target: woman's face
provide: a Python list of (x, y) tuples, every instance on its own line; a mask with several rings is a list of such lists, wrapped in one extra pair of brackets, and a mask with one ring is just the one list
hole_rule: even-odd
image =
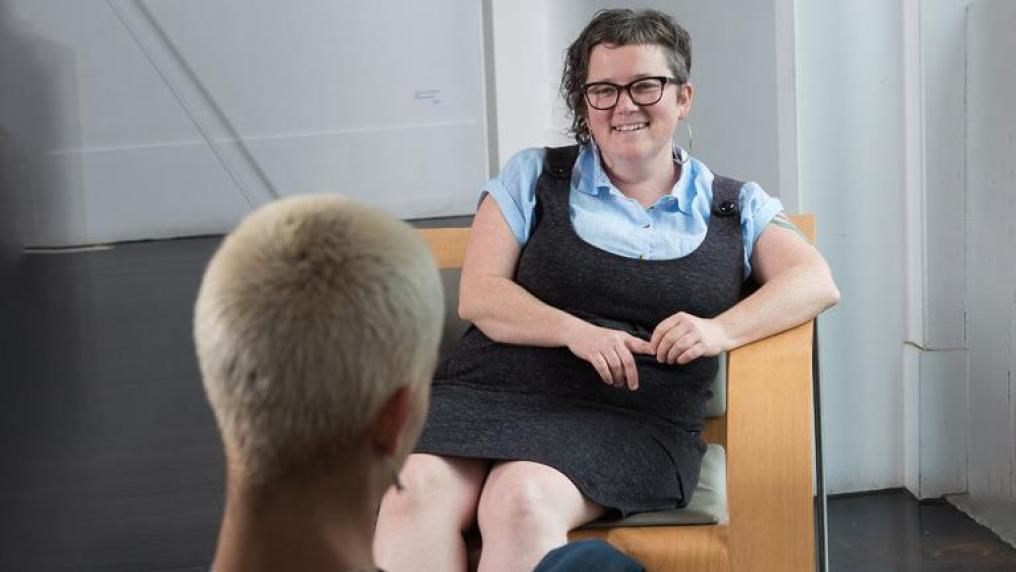
[[(628, 162), (657, 159), (661, 154), (670, 155), (673, 135), (680, 119), (687, 115), (691, 97), (691, 87), (687, 86), (682, 97), (678, 86), (667, 82), (661, 100), (655, 104), (641, 107), (632, 102), (627, 91), (622, 90), (617, 105), (610, 110), (597, 110), (586, 104), (586, 119), (590, 132), (608, 163), (619, 161)], [(587, 83), (605, 81), (623, 86), (638, 78), (654, 76), (673, 77), (660, 46), (648, 44), (636, 44), (620, 46), (597, 44), (590, 54)]]

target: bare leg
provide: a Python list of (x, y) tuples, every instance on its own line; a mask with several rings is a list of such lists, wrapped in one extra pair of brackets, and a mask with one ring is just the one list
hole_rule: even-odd
[(490, 465), (489, 461), (473, 460), (424, 454), (414, 454), (409, 456), (400, 475), (405, 489), (400, 492), (391, 487), (383, 497), (376, 527), (373, 548), (376, 565), (389, 572), (397, 572), (419, 570), (462, 571), (466, 570), (466, 551), (462, 533), (475, 523), (478, 498)]
[(567, 532), (602, 515), (606, 510), (584, 497), (570, 480), (556, 469), (529, 461), (515, 461), (496, 464), (487, 479), (480, 497), (478, 512), (479, 525), (483, 541), (479, 570), (483, 572), (531, 571), (549, 551), (567, 543)]

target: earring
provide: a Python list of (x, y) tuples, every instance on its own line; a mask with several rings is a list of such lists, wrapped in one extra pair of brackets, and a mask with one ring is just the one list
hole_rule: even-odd
[(399, 470), (395, 463), (394, 457), (389, 456), (385, 456), (385, 462), (390, 473), (392, 484), (399, 493), (405, 489), (401, 482), (399, 474)]
[[(688, 132), (688, 147), (686, 152), (682, 158), (679, 162), (683, 165), (689, 160), (693, 147), (693, 132), (690, 120), (686, 116), (682, 119), (684, 123)], [(676, 134), (675, 136), (674, 145), (679, 146), (677, 142)]]
[(690, 155), (693, 149), (693, 132), (690, 120), (687, 118), (685, 118), (685, 123), (688, 133), (688, 138), (689, 142), (688, 153)]

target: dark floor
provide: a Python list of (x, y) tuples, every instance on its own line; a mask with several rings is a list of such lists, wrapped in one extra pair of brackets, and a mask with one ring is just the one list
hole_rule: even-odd
[[(190, 335), (191, 308), (203, 267), (220, 239), (206, 238), (126, 244), (109, 251), (27, 255), (20, 261), (14, 292), (0, 297), (13, 304), (0, 308), (0, 460), (0, 571), (206, 571), (212, 555), (223, 497), (222, 458), (214, 423), (201, 390)], [(947, 504), (918, 504), (903, 491), (835, 499), (830, 502), (830, 550), (832, 571), (989, 571), (1016, 570), (1016, 551)]]
[(1016, 572), (1016, 550), (1002, 541), (990, 531), (944, 501), (918, 502), (906, 491), (896, 490), (869, 494), (831, 498), (829, 502), (829, 547), (830, 569), (835, 572), (897, 571), (904, 572)]

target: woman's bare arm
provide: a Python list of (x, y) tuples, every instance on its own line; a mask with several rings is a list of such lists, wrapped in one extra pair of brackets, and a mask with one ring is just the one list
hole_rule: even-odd
[(550, 347), (565, 345), (563, 333), (581, 321), (569, 314), (543, 303), (512, 280), (521, 250), (495, 201), (488, 194), (482, 202), (475, 216), (466, 250), (462, 270), (458, 311), (461, 318), (473, 323), (492, 339), (506, 343)]
[(458, 312), (461, 318), (473, 323), (491, 339), (504, 343), (548, 347), (567, 347), (577, 356), (590, 362), (606, 383), (637, 388), (638, 380), (632, 352), (649, 353), (648, 343), (626, 333), (596, 326), (542, 302), (516, 283), (513, 278), (521, 250), (495, 201), (488, 196), (482, 200), (474, 220), (463, 263)]
[(788, 329), (812, 319), (823, 311), (839, 302), (840, 294), (827, 263), (818, 250), (793, 231), (771, 223), (758, 238), (751, 259), (754, 274), (761, 285), (756, 292), (717, 318), (724, 328), (734, 348)]
[(658, 325), (651, 339), (651, 345), (659, 360), (671, 363), (687, 363), (704, 355), (712, 356), (788, 329), (811, 319), (840, 300), (840, 294), (825, 260), (817, 250), (793, 230), (770, 223), (757, 239), (751, 259), (754, 275), (761, 285), (757, 291), (714, 319), (706, 319), (683, 313), (674, 314)]

